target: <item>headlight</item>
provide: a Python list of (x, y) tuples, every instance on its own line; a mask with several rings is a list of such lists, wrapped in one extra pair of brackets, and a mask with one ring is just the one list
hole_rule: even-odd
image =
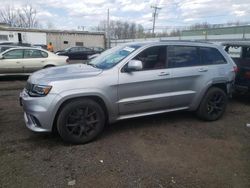
[(39, 85), (32, 85), (31, 91), (30, 89), (29, 92), (28, 92), (30, 96), (37, 97), (46, 96), (50, 91), (52, 87), (53, 86)]

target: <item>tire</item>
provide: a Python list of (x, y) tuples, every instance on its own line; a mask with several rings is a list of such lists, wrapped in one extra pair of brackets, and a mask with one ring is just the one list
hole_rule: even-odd
[(221, 89), (216, 87), (213, 87), (209, 89), (205, 95), (197, 111), (197, 116), (202, 119), (208, 121), (213, 121), (217, 120), (222, 117), (226, 109), (228, 98), (225, 92)]
[(99, 104), (94, 101), (90, 99), (77, 99), (68, 103), (63, 107), (59, 113), (57, 121), (57, 129), (59, 134), (64, 141), (69, 142), (75, 144), (83, 144), (91, 141), (97, 137), (102, 131), (104, 127), (105, 123), (105, 114), (102, 108)]

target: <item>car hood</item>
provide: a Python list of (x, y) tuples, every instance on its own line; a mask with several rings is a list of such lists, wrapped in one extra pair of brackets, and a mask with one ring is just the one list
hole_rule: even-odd
[(92, 77), (97, 75), (101, 73), (102, 71), (101, 69), (95, 68), (89, 65), (83, 64), (77, 64), (73, 65), (68, 65), (57, 67), (53, 67), (45, 69), (43, 69), (34, 73), (29, 77), (28, 82), (32, 83), (33, 84), (39, 84), (43, 85), (47, 84), (52, 81), (56, 81), (74, 79), (88, 77)]

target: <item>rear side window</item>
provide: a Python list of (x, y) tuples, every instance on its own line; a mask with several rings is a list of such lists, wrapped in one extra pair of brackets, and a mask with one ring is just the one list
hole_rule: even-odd
[(221, 53), (215, 48), (204, 47), (200, 47), (200, 52), (202, 63), (205, 65), (210, 65), (223, 64), (227, 63), (225, 59)]
[(171, 68), (184, 67), (195, 66), (200, 65), (200, 58), (199, 56), (197, 47), (189, 46), (168, 46), (168, 67)]
[(48, 57), (48, 54), (45, 52), (38, 50), (30, 49), (26, 49), (28, 50), (24, 50), (24, 58), (41, 58)]

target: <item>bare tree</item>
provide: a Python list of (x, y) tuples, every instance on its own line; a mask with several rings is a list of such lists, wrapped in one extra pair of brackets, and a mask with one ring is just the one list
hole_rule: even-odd
[(36, 28), (39, 27), (38, 21), (36, 17), (37, 13), (36, 9), (31, 6), (33, 5), (26, 5), (18, 9), (13, 8), (15, 7), (7, 6), (4, 8), (0, 9), (0, 21), (8, 24), (12, 27), (32, 28)]
[[(116, 21), (112, 20), (110, 22), (110, 32), (111, 38), (120, 39), (137, 38), (144, 37), (145, 35), (143, 26), (132, 22), (132, 23), (120, 21), (121, 20)], [(106, 23), (105, 21), (101, 21), (99, 24), (94, 30), (101, 31), (106, 31)]]
[(6, 8), (0, 10), (0, 18), (1, 22), (5, 23), (13, 27), (16, 27), (17, 14), (15, 10), (14, 11), (14, 7), (8, 6), (4, 7)]

